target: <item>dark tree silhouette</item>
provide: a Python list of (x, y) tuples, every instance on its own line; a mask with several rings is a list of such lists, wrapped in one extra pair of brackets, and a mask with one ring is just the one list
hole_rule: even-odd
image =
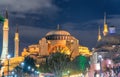
[[(36, 70), (35, 61), (32, 57), (28, 56), (26, 57), (25, 57), (23, 69), (23, 72), (30, 73), (32, 73), (31, 69), (34, 68), (32, 69)], [(30, 66), (30, 69), (28, 69), (28, 66)]]
[(85, 72), (87, 69), (88, 67), (89, 69), (89, 58), (88, 58), (84, 56), (80, 55), (76, 57), (72, 62), (73, 66), (72, 64), (73, 67), (72, 67), (74, 71), (76, 71), (80, 72), (85, 73)]
[(63, 72), (68, 70), (69, 62), (70, 64), (70, 57), (67, 55), (63, 53), (57, 52), (55, 53), (53, 53), (47, 57), (46, 62), (46, 63), (41, 66), (40, 64), (40, 69), (46, 71), (46, 72), (50, 72), (54, 74), (55, 76), (56, 77), (62, 77), (62, 74)]

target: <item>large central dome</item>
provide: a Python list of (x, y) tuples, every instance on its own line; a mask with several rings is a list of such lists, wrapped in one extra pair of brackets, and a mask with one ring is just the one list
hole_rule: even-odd
[(68, 32), (64, 30), (53, 30), (55, 31), (51, 31), (47, 33), (45, 37), (46, 37), (47, 40), (68, 40), (72, 39), (72, 38), (69, 32)]
[(70, 33), (64, 30), (53, 30), (55, 31), (51, 31), (46, 34), (46, 36), (55, 35), (70, 35)]

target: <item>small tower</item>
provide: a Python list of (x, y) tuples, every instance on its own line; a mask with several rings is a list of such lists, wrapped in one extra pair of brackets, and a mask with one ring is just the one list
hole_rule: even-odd
[(17, 26), (16, 31), (14, 39), (14, 47), (15, 45), (14, 50), (14, 57), (18, 57), (19, 55), (19, 37), (18, 28)]
[(97, 41), (101, 40), (101, 36), (100, 27), (99, 25), (98, 32), (98, 40)]
[(104, 25), (103, 34), (105, 37), (108, 33), (108, 27), (106, 19), (106, 13), (104, 13)]
[(60, 30), (60, 25), (58, 23), (57, 28), (57, 30)]
[(2, 50), (1, 59), (6, 59), (6, 58), (8, 54), (8, 39), (9, 35), (8, 34), (9, 30), (9, 26), (8, 15), (7, 9), (6, 8), (5, 19), (5, 20), (3, 24), (3, 43)]

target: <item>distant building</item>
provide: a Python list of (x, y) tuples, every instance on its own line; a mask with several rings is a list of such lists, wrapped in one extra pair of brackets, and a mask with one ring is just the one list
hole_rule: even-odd
[[(92, 71), (96, 72), (103, 71), (101, 72), (106, 72), (111, 71), (107, 69), (112, 69), (113, 71), (113, 67), (119, 67), (117, 66), (116, 65), (117, 62), (119, 65), (120, 59), (118, 59), (120, 55), (120, 34), (116, 33), (116, 27), (114, 26), (108, 26), (107, 24), (106, 17), (106, 13), (104, 16), (104, 22), (103, 33), (101, 36), (100, 28), (99, 26), (98, 35), (98, 40), (96, 46), (94, 47), (92, 53), (93, 51), (93, 54), (91, 58), (91, 71), (94, 72)], [(99, 67), (99, 71), (97, 68)], [(99, 63), (99, 66), (96, 66), (98, 65)]]
[[(101, 35), (98, 35), (98, 39), (99, 39), (94, 49), (94, 51), (98, 53), (98, 55), (102, 55), (103, 58), (112, 58), (117, 51), (114, 50), (114, 48), (119, 46), (120, 44), (120, 34), (116, 33), (116, 27), (114, 26), (109, 26), (109, 28), (106, 22), (104, 22), (105, 24), (104, 23), (103, 33), (103, 37), (102, 35), (100, 40), (99, 37)], [(105, 19), (104, 19), (105, 21), (107, 20)], [(100, 34), (100, 33), (101, 32), (97, 33)]]
[[(120, 34), (118, 34), (117, 35), (115, 26), (109, 26), (107, 25), (106, 14), (104, 16), (104, 22), (103, 33), (101, 36), (100, 28), (99, 26), (98, 33), (98, 40), (96, 45), (93, 49), (93, 60), (92, 58), (91, 62), (96, 63), (97, 63), (98, 57), (100, 55), (102, 55), (102, 58), (106, 59), (107, 58), (111, 58), (115, 55), (116, 51), (115, 52), (114, 48), (119, 46), (120, 44)], [(93, 62), (94, 61), (96, 62)]]

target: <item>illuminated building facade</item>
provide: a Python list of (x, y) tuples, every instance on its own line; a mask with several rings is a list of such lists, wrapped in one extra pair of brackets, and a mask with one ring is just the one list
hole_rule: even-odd
[[(72, 59), (73, 58), (83, 53), (83, 55), (91, 56), (90, 55), (92, 54), (88, 51), (90, 50), (86, 47), (80, 46), (79, 44), (79, 40), (77, 39), (68, 32), (64, 30), (60, 30), (59, 28), (56, 30), (55, 30), (48, 32), (45, 36), (45, 38), (44, 36), (41, 40), (40, 39), (38, 44), (28, 46), (28, 48), (25, 48), (22, 53), (22, 56), (26, 56), (32, 54), (39, 54), (39, 56), (47, 56), (52, 53), (59, 52), (64, 53), (70, 55), (71, 55)], [(80, 51), (83, 50), (85, 51)]]

